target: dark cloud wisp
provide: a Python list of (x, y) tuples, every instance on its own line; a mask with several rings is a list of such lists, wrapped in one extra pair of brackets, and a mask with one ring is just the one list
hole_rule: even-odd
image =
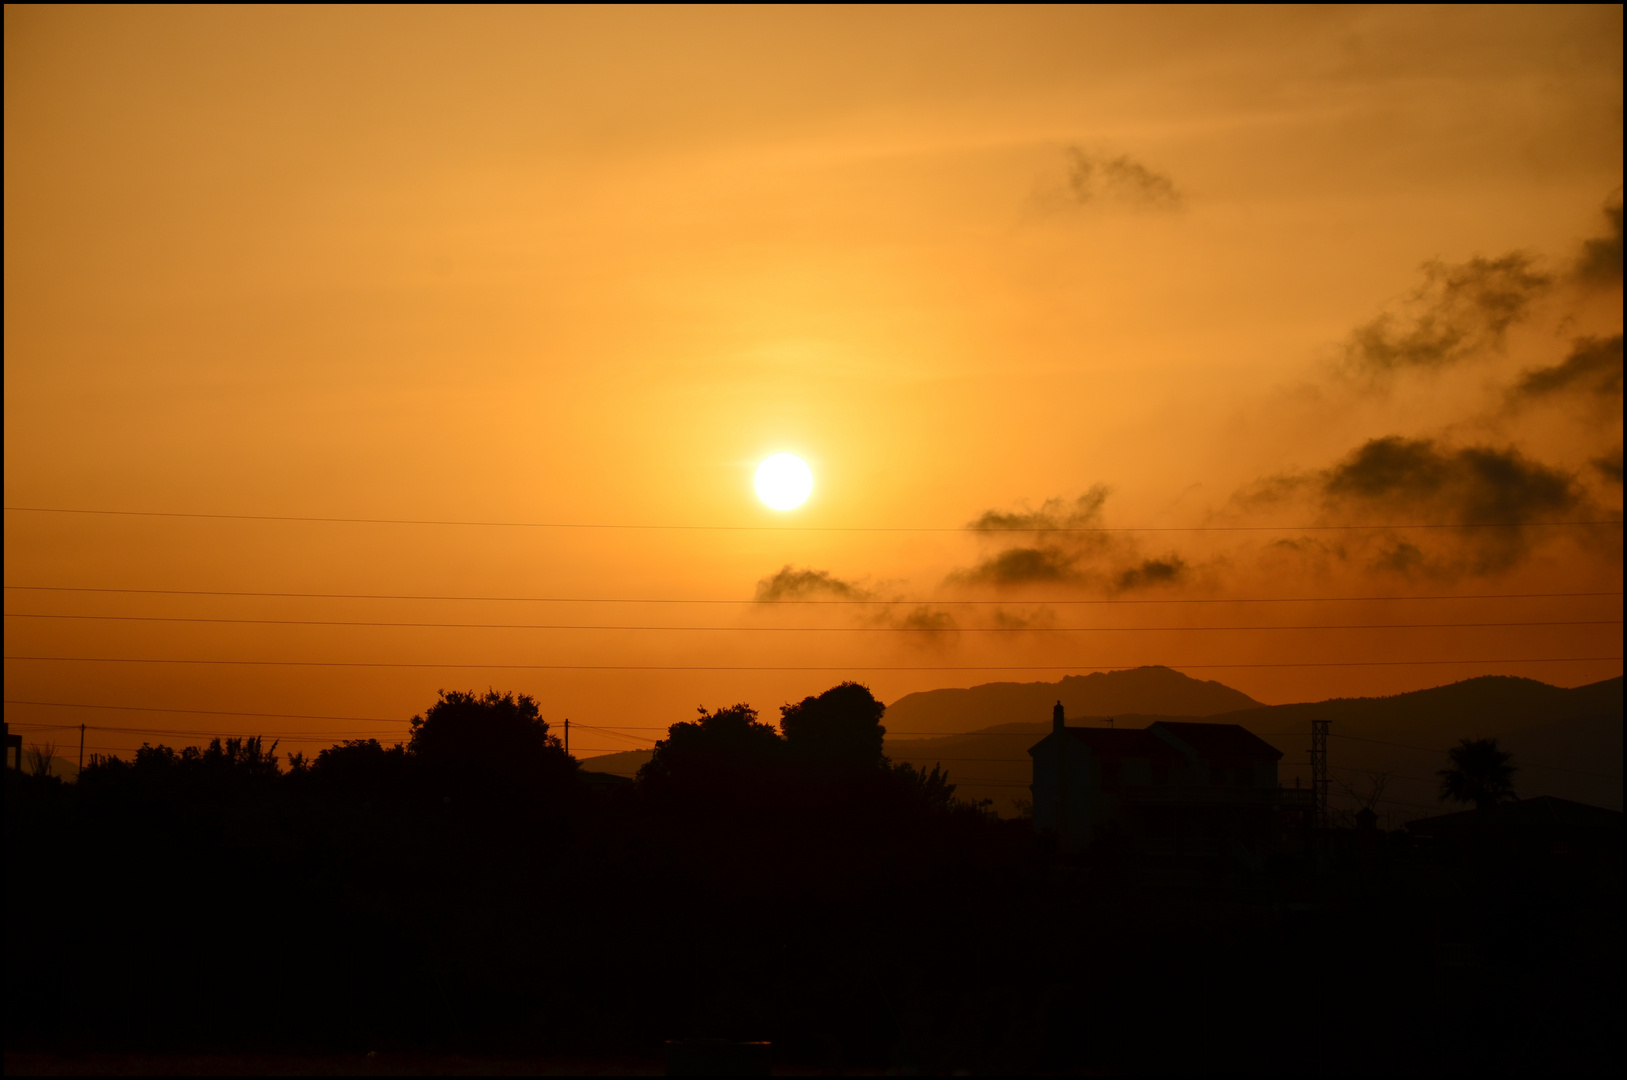
[(1435, 261), (1424, 265), (1425, 283), (1413, 294), (1402, 313), (1386, 313), (1356, 330), (1347, 348), (1348, 360), (1356, 369), (1374, 376), (1406, 370), (1444, 367), (1483, 350), (1501, 346), (1508, 329), (1526, 316), (1533, 301), (1550, 287), (1552, 279), (1538, 270), (1531, 256), (1514, 251), (1495, 259), (1476, 258), (1456, 266)]
[(1102, 511), (1111, 489), (1098, 483), (1076, 499), (1049, 498), (1038, 510), (988, 510), (966, 526), (970, 530), (1004, 540), (1003, 533), (1031, 533), (1016, 544), (1008, 541), (967, 568), (951, 573), (945, 583), (952, 586), (992, 586), (998, 588), (1018, 588), (1030, 585), (1062, 585), (1115, 592), (1183, 583), (1188, 577), (1188, 563), (1175, 553), (1158, 558), (1145, 558), (1132, 536), (1107, 531)]
[(1619, 193), (1603, 208), (1609, 228), (1605, 234), (1585, 241), (1574, 270), (1576, 278), (1585, 283), (1602, 285), (1621, 282), (1623, 278), (1623, 204)]
[(981, 532), (1016, 531), (1046, 532), (1079, 529), (1100, 529), (1103, 524), (1103, 508), (1112, 489), (1098, 483), (1092, 486), (1086, 493), (1073, 500), (1054, 498), (1045, 501), (1038, 510), (1002, 511), (988, 510), (966, 526), (969, 530)]
[(781, 570), (757, 582), (754, 599), (758, 603), (819, 598), (861, 600), (869, 599), (873, 594), (868, 590), (839, 578), (827, 571), (808, 568), (798, 569), (786, 564)]
[(1180, 582), (1186, 577), (1188, 568), (1186, 562), (1180, 556), (1171, 554), (1161, 558), (1143, 560), (1140, 564), (1120, 571), (1117, 576), (1116, 587), (1120, 592), (1155, 585), (1172, 585)]
[(1183, 196), (1170, 177), (1126, 155), (1111, 156), (1090, 152), (1078, 147), (1070, 147), (1067, 152), (1069, 159), (1068, 188), (1074, 200), (1081, 204), (1090, 204), (1110, 200), (1158, 209), (1177, 209), (1183, 202)]
[(969, 569), (955, 572), (950, 578), (954, 584), (1016, 586), (1030, 584), (1081, 582), (1083, 575), (1079, 567), (1082, 555), (1057, 544), (1006, 548), (985, 558)]
[(1604, 476), (1619, 485), (1623, 483), (1623, 449), (1622, 445), (1617, 445), (1614, 449), (1592, 459), (1590, 463)]
[(1431, 439), (1411, 439), (1395, 436), (1370, 440), (1322, 475), (1321, 492), (1329, 506), (1386, 513), (1424, 510), (1431, 522), (1469, 525), (1518, 524), (1560, 519), (1580, 509), (1586, 499), (1570, 474), (1524, 457), (1517, 449), (1480, 446), (1448, 449)]
[(1623, 390), (1623, 336), (1618, 334), (1608, 338), (1585, 337), (1575, 341), (1571, 352), (1563, 362), (1554, 366), (1527, 371), (1511, 391), (1511, 396), (1517, 399), (1537, 399), (1568, 391), (1620, 397)]

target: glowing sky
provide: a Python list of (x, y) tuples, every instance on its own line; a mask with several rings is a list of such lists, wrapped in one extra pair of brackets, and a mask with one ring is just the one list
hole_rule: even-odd
[[(5, 17), (5, 494), (8, 507), (686, 528), (537, 528), (6, 514), (6, 584), (178, 590), (726, 601), (699, 606), (7, 592), (7, 613), (481, 624), (408, 628), (7, 618), (7, 656), (307, 660), (430, 665), (386, 668), (6, 661), (7, 699), (404, 719), (445, 686), (527, 690), (552, 720), (658, 726), (741, 699), (767, 710), (852, 675), (889, 701), (912, 689), (1164, 662), (1274, 701), (1396, 691), (1494, 671), (1574, 685), (1620, 674), (1621, 635), (1619, 597), (1269, 605), (1069, 605), (1049, 601), (1619, 591), (1621, 526), (1509, 527), (1531, 521), (1621, 520), (1621, 9), (147, 9), (7, 7)], [(974, 629), (1570, 621), (1570, 625), (1407, 630), (979, 633)], [(815, 469), (814, 497), (783, 515), (753, 495), (756, 463), (785, 450)], [(752, 598), (910, 599), (911, 604), (764, 611)], [(1280, 531), (1022, 533), (1030, 527), (1271, 527)], [(1466, 661), (1432, 666), (1190, 668), (1397, 659)], [(649, 665), (687, 670), (487, 670), (447, 664)], [(241, 721), (311, 739), (367, 724)], [(80, 723), (84, 711), (14, 707), (7, 718)], [(512, 629), (514, 625), (715, 626), (722, 630)], [(152, 714), (153, 727), (214, 729), (233, 721)], [(1472, 529), (1310, 531), (1305, 526), (1422, 524)], [(818, 665), (827, 672), (693, 669)]]

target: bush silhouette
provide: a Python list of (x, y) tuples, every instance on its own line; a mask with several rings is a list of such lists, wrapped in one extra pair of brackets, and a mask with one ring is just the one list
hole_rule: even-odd
[(177, 751), (168, 746), (143, 744), (129, 762), (114, 756), (92, 755), (80, 778), (92, 784), (131, 783), (153, 789), (203, 785), (220, 789), (267, 784), (279, 776), (276, 742), (266, 749), (260, 736), (241, 738), (213, 739), (204, 750), (192, 745)]
[(308, 764), (290, 759), (290, 773), (307, 772), (322, 784), (344, 792), (372, 795), (381, 788), (398, 786), (406, 780), (409, 762), (408, 756), (402, 743), (386, 749), (377, 739), (345, 741), (323, 750)]

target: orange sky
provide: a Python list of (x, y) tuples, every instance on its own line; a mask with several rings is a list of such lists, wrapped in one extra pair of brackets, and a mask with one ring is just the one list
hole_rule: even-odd
[[(1620, 7), (1453, 9), (70, 9), (5, 9), (6, 506), (310, 517), (895, 531), (533, 528), (87, 516), (6, 511), (6, 656), (410, 663), (416, 668), (5, 661), (7, 700), (405, 719), (446, 686), (533, 692), (550, 719), (636, 729), (743, 699), (764, 710), (854, 676), (889, 701), (914, 689), (1163, 662), (1273, 702), (1410, 689), (1483, 673), (1518, 673), (1569, 686), (1620, 674), (1621, 656), (1620, 596), (1209, 605), (1190, 600), (1620, 591), (1622, 577), (1620, 216), (1622, 95)], [(12, 706), (9, 721), (269, 733), (311, 741), (403, 725)], [(199, 591), (711, 600), (703, 605), (383, 600), (26, 591), (22, 585)], [(757, 584), (785, 566), (824, 572), (849, 591), (805, 587), (802, 599), (906, 599), (930, 606), (754, 608)], [(794, 513), (768, 511), (752, 495), (754, 463), (783, 449), (814, 466), (815, 496)], [(642, 630), (336, 626), (18, 618), (22, 614), (722, 629)], [(1039, 514), (1016, 524), (1257, 531), (968, 534), (986, 511)], [(1570, 625), (1270, 631), (1261, 626), (1559, 621)], [(445, 664), (647, 665), (680, 670), (499, 670)], [(1264, 667), (1396, 660), (1454, 660), (1434, 665)], [(101, 731), (93, 744), (129, 749), (141, 735)], [(572, 749), (634, 745), (577, 735)]]

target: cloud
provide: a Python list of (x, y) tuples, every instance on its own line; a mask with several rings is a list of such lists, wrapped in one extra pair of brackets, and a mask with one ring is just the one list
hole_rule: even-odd
[(1618, 484), (1623, 484), (1623, 447), (1619, 445), (1599, 457), (1592, 458), (1590, 463), (1608, 479)]
[(1233, 507), (1246, 513), (1274, 507), (1303, 497), (1306, 490), (1315, 484), (1314, 477), (1301, 473), (1283, 473), (1256, 479), (1246, 484), (1233, 493), (1230, 500)]
[(1047, 606), (1024, 611), (1014, 611), (1001, 607), (993, 610), (991, 620), (994, 626), (1004, 629), (1018, 630), (1023, 629), (1032, 629), (1053, 626), (1056, 621), (1056, 612)]
[(957, 629), (957, 624), (952, 615), (946, 611), (921, 604), (900, 617), (891, 618), (891, 624), (906, 629), (938, 632)]
[(1525, 317), (1533, 301), (1551, 286), (1551, 278), (1537, 270), (1532, 256), (1513, 251), (1494, 260), (1480, 257), (1455, 265), (1435, 261), (1424, 264), (1425, 281), (1407, 301), (1401, 313), (1385, 313), (1355, 331), (1347, 347), (1348, 362), (1358, 370), (1375, 376), (1403, 370), (1444, 367), (1486, 349), (1500, 347), (1509, 327)]
[(1014, 547), (1003, 550), (981, 560), (971, 569), (953, 572), (951, 581), (958, 584), (1009, 586), (1028, 584), (1079, 581), (1082, 577), (1077, 566), (1081, 554), (1066, 549), (1061, 545), (1049, 545), (1041, 547)]
[(1576, 340), (1569, 356), (1560, 364), (1545, 368), (1527, 370), (1510, 392), (1511, 397), (1527, 399), (1546, 397), (1564, 391), (1584, 392), (1602, 396), (1621, 396), (1623, 388), (1623, 336), (1618, 334), (1608, 338), (1583, 337)]
[(1109, 535), (1100, 531), (1103, 526), (1103, 508), (1111, 489), (1098, 483), (1076, 499), (1047, 499), (1038, 510), (988, 510), (965, 526), (975, 533), (1029, 532), (1036, 535), (1031, 543), (1007, 547), (981, 559), (975, 566), (949, 575), (952, 583), (960, 584), (1008, 586), (1079, 581), (1082, 576), (1079, 566), (1081, 560), (1111, 543)]
[(1037, 511), (1004, 511), (988, 510), (966, 526), (970, 530), (987, 532), (992, 531), (1052, 531), (1101, 528), (1103, 520), (1103, 507), (1111, 492), (1110, 487), (1096, 483), (1084, 494), (1071, 501), (1059, 498), (1048, 499)]
[[(754, 600), (759, 603), (827, 598), (841, 600), (874, 601), (887, 599), (875, 591), (837, 577), (828, 571), (787, 565), (757, 583)], [(869, 605), (858, 606), (852, 613), (853, 620), (860, 625), (886, 627), (922, 632), (920, 636), (905, 635), (919, 644), (946, 645), (955, 635), (944, 632), (958, 630), (958, 623), (948, 611), (924, 603), (901, 612), (894, 603), (882, 603), (869, 610)]]
[(1370, 565), (1375, 569), (1408, 576), (1432, 572), (1434, 568), (1422, 549), (1415, 544), (1407, 541), (1391, 538), (1385, 542), (1383, 549)]
[(967, 568), (951, 572), (945, 583), (954, 586), (990, 586), (1005, 588), (1051, 584), (1118, 592), (1185, 582), (1190, 566), (1174, 552), (1159, 558), (1145, 558), (1133, 537), (1105, 529), (1103, 509), (1111, 489), (1098, 483), (1076, 499), (1051, 498), (1037, 510), (987, 510), (966, 527), (998, 542), (1001, 533), (1031, 533), (1033, 538), (997, 548)]
[[(1514, 447), (1450, 446), (1433, 439), (1392, 436), (1370, 439), (1325, 469), (1268, 478), (1243, 488), (1232, 502), (1244, 511), (1301, 504), (1326, 523), (1352, 527), (1374, 522), (1373, 532), (1362, 529), (1325, 539), (1307, 537), (1272, 541), (1262, 552), (1265, 561), (1327, 572), (1342, 564), (1413, 576), (1423, 574), (1441, 578), (1502, 571), (1525, 559), (1535, 544), (1562, 533), (1530, 528), (1541, 523), (1595, 515), (1597, 508), (1573, 473), (1529, 458)], [(1424, 525), (1432, 527), (1403, 534), (1385, 526)]]
[(773, 575), (763, 578), (757, 583), (754, 600), (760, 603), (823, 597), (858, 600), (868, 599), (873, 595), (870, 591), (850, 582), (841, 580), (827, 571), (809, 568), (797, 569), (788, 564)]
[(1584, 497), (1570, 474), (1524, 457), (1517, 449), (1480, 446), (1445, 449), (1434, 440), (1393, 436), (1370, 440), (1320, 476), (1323, 498), (1331, 507), (1376, 511), (1424, 510), (1432, 523), (1445, 519), (1464, 525), (1527, 523), (1551, 519), (1572, 512), (1584, 503)]
[(1416, 533), (1403, 541), (1387, 531), (1369, 540), (1383, 545), (1371, 568), (1407, 574), (1425, 573), (1437, 577), (1497, 573), (1524, 560), (1538, 540), (1553, 535), (1528, 528), (1540, 522), (1562, 520), (1590, 510), (1590, 501), (1571, 473), (1529, 459), (1513, 447), (1445, 447), (1433, 440), (1393, 436), (1368, 441), (1341, 461), (1317, 476), (1325, 511), (1341, 521), (1391, 517), (1395, 524), (1460, 525), (1471, 528)]
[(1169, 585), (1179, 583), (1186, 577), (1188, 568), (1186, 562), (1177, 555), (1171, 554), (1161, 558), (1143, 560), (1140, 565), (1123, 570), (1117, 575), (1116, 584), (1118, 591), (1126, 591), (1156, 585)]
[(1609, 230), (1606, 234), (1587, 240), (1573, 270), (1574, 276), (1584, 283), (1601, 285), (1621, 282), (1623, 278), (1623, 206), (1619, 190), (1604, 208)]
[(1074, 200), (1082, 205), (1111, 201), (1158, 209), (1177, 209), (1185, 199), (1169, 176), (1125, 155), (1110, 156), (1085, 150), (1079, 147), (1070, 147), (1067, 151), (1069, 159), (1068, 188)]

